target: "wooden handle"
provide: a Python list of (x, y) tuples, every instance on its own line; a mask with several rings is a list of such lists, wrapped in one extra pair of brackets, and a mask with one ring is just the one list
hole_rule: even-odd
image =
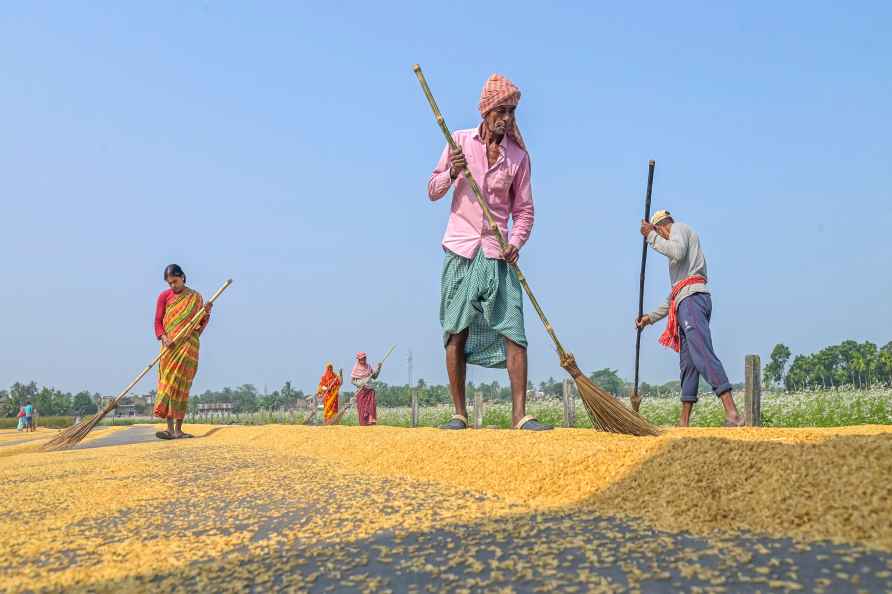
[(208, 301), (208, 303), (212, 303), (233, 283), (232, 279), (227, 279), (224, 283), (212, 296)]
[[(514, 270), (531, 303), (536, 311), (546, 330), (553, 341), (562, 361), (565, 359), (566, 353), (556, 334), (544, 313), (519, 266), (515, 263), (510, 265)], [(503, 253), (508, 250), (508, 244), (495, 221), (480, 188), (467, 167), (465, 167), (462, 172), (467, 183), (474, 193), (490, 226), (496, 237)], [(413, 68), (438, 124), (451, 149), (456, 150), (458, 146), (448, 128), (419, 65), (416, 64)]]
[(387, 352), (379, 364), (383, 364), (396, 348), (396, 345), (393, 345)]
[[(640, 347), (642, 328), (638, 328), (637, 332), (635, 352), (634, 389), (631, 399), (634, 411), (637, 413), (640, 405), (640, 398), (638, 394), (639, 379)], [(647, 251), (647, 240), (646, 236), (643, 240), (640, 276), (638, 314), (639, 320), (643, 315), (643, 305), (645, 282)], [(644, 220), (649, 222), (650, 218), (651, 203), (655, 162), (654, 160), (650, 160), (648, 164), (648, 177), (645, 201)]]

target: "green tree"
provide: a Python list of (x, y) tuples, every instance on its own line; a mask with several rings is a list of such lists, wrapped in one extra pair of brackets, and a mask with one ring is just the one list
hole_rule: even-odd
[(866, 341), (860, 345), (861, 366), (860, 364), (861, 383), (862, 387), (869, 389), (873, 382), (875, 372), (878, 365), (878, 360), (879, 350), (876, 344)]
[(52, 388), (42, 387), (34, 396), (31, 401), (39, 415), (48, 416), (58, 416), (70, 414), (71, 404), (71, 395)]
[(624, 384), (623, 380), (619, 377), (617, 370), (613, 370), (605, 368), (600, 370), (593, 372), (589, 377), (592, 382), (598, 385), (606, 391), (617, 397), (623, 395)]
[(786, 388), (790, 391), (805, 389), (808, 377), (807, 375), (808, 369), (808, 358), (803, 355), (797, 355), (794, 358), (787, 373), (784, 378)]
[(73, 414), (83, 416), (94, 414), (98, 411), (98, 409), (92, 395), (89, 392), (83, 391), (78, 393), (73, 397), (71, 409)]
[(779, 342), (773, 349), (770, 356), (770, 361), (765, 369), (766, 377), (771, 384), (782, 384), (787, 363), (791, 355), (791, 350), (785, 345)]
[(859, 347), (858, 343), (852, 340), (847, 340), (839, 345), (839, 350), (845, 377), (847, 382), (853, 386), (856, 385), (857, 357), (859, 351)]
[(815, 361), (817, 372), (820, 374), (823, 387), (828, 389), (837, 387), (845, 381), (841, 374), (841, 356), (839, 346), (831, 346), (823, 349), (813, 356)]
[(24, 404), (28, 401), (34, 402), (38, 393), (38, 389), (35, 382), (31, 382), (28, 384), (22, 384), (16, 381), (9, 390), (9, 398), (14, 404), (15, 408), (13, 416), (18, 413), (18, 407)]
[(888, 351), (884, 348), (878, 353), (877, 360), (876, 374), (882, 381), (888, 385), (892, 385), (892, 352)]

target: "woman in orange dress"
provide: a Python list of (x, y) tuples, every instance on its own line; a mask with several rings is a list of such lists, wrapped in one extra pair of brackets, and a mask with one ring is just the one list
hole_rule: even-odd
[(321, 397), (323, 404), (324, 422), (326, 425), (330, 424), (338, 412), (339, 391), (343, 381), (342, 372), (336, 374), (333, 369), (333, 364), (329, 362), (325, 366), (325, 370), (320, 380), (317, 390), (317, 397)]

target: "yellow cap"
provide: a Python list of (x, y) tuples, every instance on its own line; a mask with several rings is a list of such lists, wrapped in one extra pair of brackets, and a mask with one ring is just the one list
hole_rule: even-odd
[(650, 221), (652, 225), (657, 225), (666, 218), (671, 217), (671, 213), (667, 210), (659, 210), (652, 216)]

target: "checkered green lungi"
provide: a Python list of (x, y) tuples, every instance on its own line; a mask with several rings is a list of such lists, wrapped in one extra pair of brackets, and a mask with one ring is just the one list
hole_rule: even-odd
[(472, 261), (447, 250), (441, 278), (440, 322), (444, 332), (444, 345), (448, 343), (450, 336), (470, 328), (465, 350), (467, 363), (490, 368), (505, 368), (507, 359), (504, 339), (507, 338), (523, 347), (527, 347), (524, 326), (522, 288), (513, 269), (503, 260), (486, 258), (481, 246)]

